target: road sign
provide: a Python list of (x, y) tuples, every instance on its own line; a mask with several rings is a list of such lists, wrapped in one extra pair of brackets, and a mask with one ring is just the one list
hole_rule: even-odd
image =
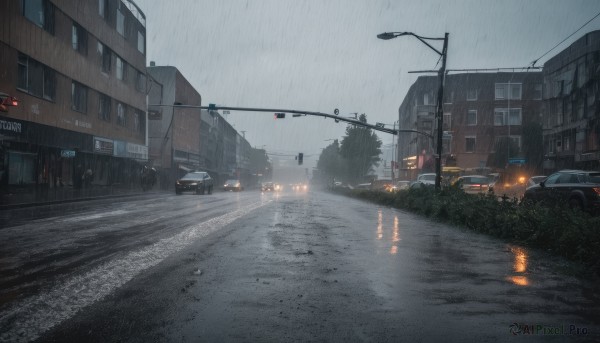
[(230, 111), (228, 110), (224, 110), (223, 113), (225, 115), (229, 115), (230, 113)]
[[(337, 109), (334, 109), (334, 113), (336, 116), (339, 115), (339, 109), (335, 108)], [(337, 119), (334, 120), (336, 121), (334, 122), (339, 123), (339, 120)]]
[(524, 158), (509, 158), (509, 159), (508, 163), (511, 164), (521, 165), (526, 163), (526, 159)]

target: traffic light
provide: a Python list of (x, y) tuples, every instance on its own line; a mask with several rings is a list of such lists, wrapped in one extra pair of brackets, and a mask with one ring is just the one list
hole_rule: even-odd
[(0, 93), (0, 111), (4, 112), (8, 112), (8, 106), (18, 106), (18, 102), (17, 98), (10, 96), (9, 95), (4, 93)]
[(275, 119), (284, 119), (285, 117), (285, 113), (275, 113)]
[(303, 163), (303, 153), (299, 153), (297, 158), (298, 162), (298, 165), (302, 165)]

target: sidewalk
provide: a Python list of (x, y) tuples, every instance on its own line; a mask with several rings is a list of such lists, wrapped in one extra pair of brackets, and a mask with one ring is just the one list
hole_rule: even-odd
[(0, 210), (63, 203), (114, 197), (119, 197), (139, 195), (158, 191), (157, 187), (153, 190), (143, 192), (140, 187), (136, 188), (119, 186), (118, 185), (110, 186), (94, 185), (87, 189), (75, 189), (67, 186), (59, 188), (36, 190), (32, 189), (11, 191), (7, 192), (4, 191), (0, 192)]

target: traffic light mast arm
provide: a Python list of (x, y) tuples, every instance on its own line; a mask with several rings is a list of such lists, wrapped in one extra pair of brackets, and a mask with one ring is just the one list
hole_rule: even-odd
[(356, 125), (370, 128), (374, 130), (396, 135), (400, 132), (412, 132), (425, 135), (431, 138), (434, 137), (430, 134), (415, 130), (405, 130), (391, 129), (370, 124), (354, 119), (342, 117), (325, 113), (318, 112), (283, 109), (255, 108), (239, 107), (217, 106), (178, 105), (172, 105), (156, 104), (148, 106), (183, 108), (195, 108), (207, 110), (231, 110), (236, 111), (259, 112), (288, 113), (304, 115), (319, 116), (345, 122)]

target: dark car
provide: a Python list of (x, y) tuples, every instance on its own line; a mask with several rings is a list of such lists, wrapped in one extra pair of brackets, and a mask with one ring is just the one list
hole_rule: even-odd
[(525, 192), (523, 200), (538, 201), (549, 203), (555, 203), (560, 202), (567, 203), (572, 208), (576, 208), (594, 213), (600, 213), (600, 172), (593, 171), (571, 170), (562, 170), (549, 176), (538, 184), (528, 187)]
[(231, 180), (227, 180), (224, 185), (223, 188), (225, 191), (242, 191), (245, 189), (244, 188), (241, 184), (240, 180), (234, 179), (229, 179)]
[(275, 186), (273, 182), (266, 182), (262, 184), (262, 191), (264, 192), (269, 191), (273, 191), (275, 190)]
[(176, 181), (175, 190), (176, 194), (178, 195), (185, 191), (192, 191), (198, 194), (205, 194), (206, 191), (208, 194), (212, 194), (213, 186), (213, 180), (208, 173), (204, 172), (190, 172), (180, 179)]

